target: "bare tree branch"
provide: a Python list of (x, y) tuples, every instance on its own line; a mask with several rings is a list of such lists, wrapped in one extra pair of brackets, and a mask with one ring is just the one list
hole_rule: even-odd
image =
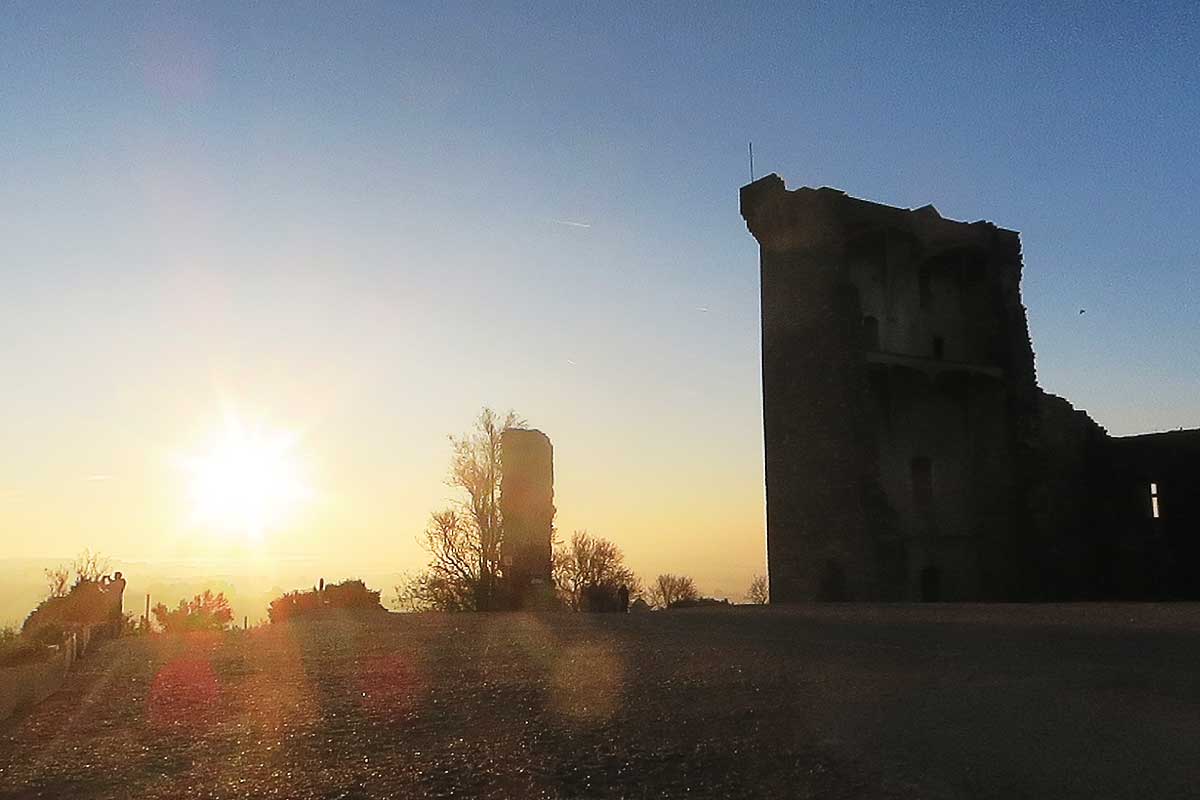
[(561, 590), (567, 603), (575, 610), (581, 610), (586, 590), (599, 588), (614, 594), (623, 584), (634, 598), (641, 593), (641, 587), (634, 573), (623, 564), (624, 556), (618, 547), (609, 540), (592, 536), (586, 530), (574, 531), (569, 547), (556, 545), (553, 563), (554, 582)]
[(677, 603), (696, 600), (699, 596), (696, 588), (693, 579), (687, 576), (678, 576), (671, 574), (663, 574), (658, 576), (650, 591), (651, 602), (655, 607), (663, 609), (669, 608)]

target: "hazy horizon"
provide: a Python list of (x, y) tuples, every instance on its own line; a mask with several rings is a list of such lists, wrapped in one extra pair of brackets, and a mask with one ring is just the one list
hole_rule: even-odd
[[(108, 559), (109, 571), (121, 571), (128, 582), (124, 597), (124, 610), (138, 618), (144, 612), (145, 594), (150, 593), (152, 606), (162, 602), (172, 608), (206, 589), (224, 593), (230, 601), (238, 626), (247, 617), (251, 625), (267, 620), (267, 603), (285, 592), (312, 588), (322, 579), (329, 583), (350, 579), (362, 579), (370, 589), (381, 591), (381, 601), (388, 609), (397, 610), (396, 587), (425, 565), (420, 563), (404, 569), (393, 569), (360, 561), (324, 561), (284, 555), (270, 563), (263, 561), (245, 563), (223, 557), (199, 560), (187, 558), (153, 560)], [(43, 569), (72, 565), (73, 557), (0, 558), (0, 627), (18, 626), (48, 591)], [(749, 580), (743, 585), (741, 570), (736, 565), (729, 569), (711, 567), (692, 573), (702, 594), (735, 602), (744, 602)], [(655, 575), (644, 572), (638, 576), (648, 583)]]

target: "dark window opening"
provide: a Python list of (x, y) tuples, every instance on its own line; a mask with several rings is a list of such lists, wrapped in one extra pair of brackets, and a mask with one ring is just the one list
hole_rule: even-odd
[(941, 336), (935, 336), (932, 343), (933, 357), (936, 359), (941, 360), (944, 356), (944, 338)]
[(923, 512), (931, 509), (933, 500), (932, 473), (932, 465), (930, 459), (926, 457), (921, 456), (911, 459), (911, 474), (914, 505), (917, 510)]
[(919, 274), (919, 288), (920, 308), (925, 309), (930, 307), (932, 295), (931, 290), (931, 279), (930, 270), (926, 267), (920, 269)]
[(876, 317), (868, 315), (863, 317), (863, 346), (869, 350), (879, 350), (879, 323)]

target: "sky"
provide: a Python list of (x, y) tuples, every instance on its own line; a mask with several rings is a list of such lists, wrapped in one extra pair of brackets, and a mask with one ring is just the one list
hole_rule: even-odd
[[(120, 559), (315, 560), (346, 571), (417, 570), (424, 559), (416, 540), (429, 514), (455, 496), (446, 483), (450, 434), (463, 433), (482, 406), (515, 410), (554, 441), (558, 531), (584, 529), (617, 542), (639, 573), (692, 573), (704, 591), (739, 594), (765, 563), (756, 245), (738, 212), (738, 188), (750, 179), (746, 145), (753, 141), (756, 172), (908, 208), (932, 203), (950, 219), (986, 219), (1023, 234), (1024, 290), (1041, 386), (1085, 409), (1114, 435), (1200, 425), (1200, 152), (1197, 147), (1200, 6), (1102, 3), (899, 7), (894, 4), (503, 4), (69, 4), (8, 2), (0, 26), (0, 409), (0, 558), (68, 557), (88, 546)], [(265, 430), (289, 431), (312, 496), (292, 518), (254, 543), (212, 533), (196, 522), (180, 461), (208, 445), (230, 414)]]

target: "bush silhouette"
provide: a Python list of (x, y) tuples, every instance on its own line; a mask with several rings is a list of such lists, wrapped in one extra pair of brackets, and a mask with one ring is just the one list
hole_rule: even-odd
[(153, 612), (156, 622), (168, 633), (196, 631), (218, 631), (226, 629), (232, 622), (233, 617), (229, 602), (222, 593), (213, 594), (209, 589), (202, 594), (197, 595), (190, 601), (181, 599), (177, 608), (171, 609), (161, 603), (154, 607)]
[(65, 626), (78, 625), (85, 626), (98, 625), (112, 621), (115, 603), (121, 602), (118, 596), (107, 593), (99, 581), (80, 578), (65, 595), (47, 597), (28, 616), (22, 626), (22, 633), (28, 636), (34, 636), (40, 628), (55, 627), (61, 631)]
[(326, 585), (321, 589), (289, 592), (271, 601), (268, 608), (268, 615), (271, 623), (280, 623), (299, 617), (316, 615), (334, 609), (340, 609), (364, 612), (385, 611), (380, 601), (380, 592), (368, 588), (362, 580), (350, 579), (337, 584)]
[[(8, 627), (0, 628), (0, 667), (10, 666), (36, 660), (46, 655), (49, 651), (41, 644), (26, 637), (21, 636), (15, 629)], [(58, 644), (57, 640), (50, 644)]]

